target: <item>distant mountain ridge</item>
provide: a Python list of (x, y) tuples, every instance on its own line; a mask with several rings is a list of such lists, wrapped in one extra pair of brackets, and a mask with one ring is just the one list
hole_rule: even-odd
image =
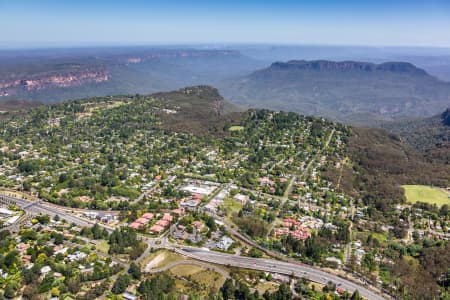
[(315, 60), (311, 61), (299, 60), (293, 60), (286, 62), (275, 62), (268, 67), (254, 72), (248, 75), (228, 81), (221, 89), (225, 97), (237, 103), (245, 106), (278, 110), (292, 111), (307, 115), (318, 115), (346, 123), (361, 125), (378, 125), (383, 122), (409, 118), (427, 117), (435, 115), (446, 109), (450, 100), (450, 83), (444, 82), (430, 75), (426, 71), (406, 62), (388, 62), (377, 64), (365, 62)]
[(323, 71), (356, 71), (354, 70), (369, 72), (384, 71), (398, 73), (411, 73), (419, 75), (428, 75), (426, 71), (417, 67), (410, 63), (404, 62), (389, 62), (378, 64), (365, 62), (349, 61), (339, 61), (339, 62), (324, 60), (316, 60), (312, 61), (300, 60), (293, 60), (286, 62), (276, 62), (271, 65), (270, 68), (288, 69), (292, 68), (297, 69)]
[(290, 60), (286, 62), (276, 62), (265, 68), (265, 62), (254, 60), (235, 50), (139, 48), (75, 49), (45, 50), (34, 52), (0, 52), (0, 102), (12, 100), (32, 100), (45, 103), (95, 96), (126, 94), (146, 94), (177, 89), (194, 85), (215, 85), (225, 98), (245, 107), (262, 108), (297, 112), (306, 115), (322, 116), (337, 121), (359, 125), (378, 126), (385, 121), (433, 116), (445, 110), (450, 102), (450, 83), (441, 81), (411, 63), (394, 61), (379, 64), (349, 60), (340, 61), (322, 60)]
[(122, 94), (145, 94), (176, 89), (191, 85), (208, 84), (213, 84), (225, 79), (240, 76), (261, 67), (261, 63), (244, 56), (235, 50), (193, 49), (186, 49), (178, 48), (174, 49), (137, 47), (138, 48), (75, 49), (44, 50), (35, 52), (28, 52), (0, 51), (0, 101), (23, 99), (28, 100), (36, 100), (47, 103), (92, 96), (98, 96)]

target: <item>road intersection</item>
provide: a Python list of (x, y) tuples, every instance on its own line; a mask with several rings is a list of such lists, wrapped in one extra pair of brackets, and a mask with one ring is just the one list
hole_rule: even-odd
[[(155, 238), (141, 237), (148, 244), (148, 248), (136, 261), (141, 261), (152, 249), (161, 248), (171, 250), (195, 260), (222, 265), (263, 271), (295, 276), (296, 277), (303, 277), (311, 281), (326, 285), (330, 281), (336, 283), (336, 285), (344, 289), (352, 292), (358, 290), (360, 294), (368, 299), (380, 300), (385, 298), (366, 286), (364, 283), (357, 283), (330, 273), (324, 271), (317, 268), (299, 263), (288, 262), (280, 260), (253, 258), (215, 252), (193, 247), (189, 247), (172, 243), (165, 237)], [(53, 216), (57, 215), (68, 222), (73, 223), (79, 226), (91, 226), (97, 222), (89, 220), (68, 212), (66, 207), (59, 207), (55, 205), (51, 205), (41, 200), (31, 201), (6, 195), (0, 195), (0, 202), (15, 204), (31, 215), (46, 214)], [(110, 232), (115, 229), (104, 224), (97, 223)]]

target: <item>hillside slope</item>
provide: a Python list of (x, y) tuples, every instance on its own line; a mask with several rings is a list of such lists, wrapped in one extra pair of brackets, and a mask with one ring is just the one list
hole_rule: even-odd
[(368, 125), (378, 124), (379, 121), (384, 121), (407, 117), (431, 116), (445, 109), (450, 98), (450, 83), (442, 82), (411, 64), (402, 62), (390, 62), (379, 64), (349, 61), (338, 62), (328, 61), (302, 61), (274, 62), (270, 67), (255, 72), (247, 76), (229, 82), (222, 87), (225, 96), (237, 103), (254, 107), (293, 111), (304, 114), (319, 115), (343, 122)]
[(403, 140), (414, 148), (422, 153), (430, 160), (436, 161), (447, 164), (450, 164), (450, 109), (448, 109), (440, 114), (432, 117), (418, 120), (399, 122), (383, 125), (386, 129), (400, 136)]
[(176, 91), (152, 94), (154, 98), (164, 104), (175, 108), (176, 113), (164, 113), (162, 120), (163, 128), (177, 132), (193, 133), (198, 135), (209, 134), (216, 136), (222, 136), (228, 134), (227, 128), (234, 124), (238, 124), (243, 116), (243, 112), (239, 112), (240, 108), (227, 101), (219, 94), (217, 89), (207, 86), (195, 86), (184, 88)]
[[(439, 186), (448, 186), (450, 182), (450, 165), (429, 162), (420, 154), (403, 142), (396, 136), (380, 129), (353, 128), (347, 144), (347, 154), (352, 164), (344, 166), (342, 171), (341, 186), (342, 190), (348, 193), (357, 193), (366, 204), (371, 204), (381, 211), (385, 211), (391, 208), (391, 204), (400, 203), (405, 201), (404, 191), (401, 185), (408, 184), (419, 184)], [(337, 178), (336, 170), (331, 168), (327, 175), (336, 182)]]
[[(154, 131), (163, 136), (174, 133), (186, 133), (196, 136), (220, 139), (231, 134), (228, 129), (233, 125), (239, 125), (248, 117), (249, 113), (240, 111), (232, 104), (224, 100), (217, 89), (207, 86), (194, 86), (180, 89), (175, 91), (148, 95), (97, 97), (42, 106), (22, 115), (14, 113), (6, 114), (0, 124), (6, 128), (7, 136), (11, 139), (28, 136), (38, 142), (43, 140), (36, 138), (36, 130), (43, 136), (48, 135), (48, 127), (60, 134), (59, 142), (77, 137), (81, 140), (96, 140), (100, 134), (109, 143), (118, 136), (124, 140), (140, 129), (149, 132)], [(349, 127), (323, 120), (328, 125), (323, 128), (327, 132), (334, 126), (348, 128), (348, 135), (345, 139), (345, 155), (350, 158), (351, 164), (343, 167), (340, 186), (343, 191), (350, 194), (358, 194), (365, 202), (373, 204), (380, 210), (389, 209), (392, 204), (404, 201), (403, 191), (399, 186), (403, 184), (422, 184), (444, 186), (450, 185), (450, 165), (427, 162), (422, 155), (411, 148), (396, 136), (383, 130)], [(330, 165), (326, 176), (337, 183), (340, 171)], [(319, 119), (291, 114), (292, 119), (321, 120)], [(22, 124), (21, 135), (17, 136), (17, 129), (9, 124)], [(250, 140), (261, 139), (250, 134), (244, 138)], [(263, 134), (280, 135), (276, 131)], [(260, 112), (271, 114), (268, 110)], [(262, 157), (271, 155), (261, 153)], [(278, 124), (289, 127), (289, 124)], [(77, 125), (66, 126), (73, 123)]]

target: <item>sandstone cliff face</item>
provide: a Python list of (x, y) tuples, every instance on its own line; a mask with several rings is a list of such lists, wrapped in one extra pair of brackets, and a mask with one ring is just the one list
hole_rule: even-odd
[(0, 81), (0, 97), (12, 95), (20, 91), (32, 92), (50, 88), (62, 88), (79, 86), (90, 83), (98, 83), (106, 81), (109, 79), (109, 75), (107, 71), (102, 69), (84, 69), (86, 70), (68, 71), (59, 73), (45, 74), (36, 74), (28, 78)]
[[(44, 91), (48, 89), (77, 87), (93, 83), (99, 83), (108, 81), (113, 73), (118, 69), (125, 70), (125, 74), (138, 77), (145, 76), (150, 76), (145, 71), (143, 75), (138, 73), (131, 65), (151, 63), (136, 69), (139, 70), (147, 70), (152, 67), (151, 62), (161, 62), (161, 64), (167, 64), (164, 60), (171, 60), (169, 67), (177, 68), (177, 63), (173, 63), (171, 59), (184, 60), (202, 58), (216, 58), (219, 60), (226, 58), (240, 57), (240, 52), (232, 50), (218, 50), (162, 49), (155, 49), (145, 50), (128, 53), (108, 54), (94, 58), (90, 57), (68, 62), (64, 60), (52, 61), (46, 66), (40, 65), (47, 62), (35, 62), (36, 66), (30, 65), (28, 70), (20, 64), (17, 65), (18, 71), (10, 67), (10, 72), (0, 72), (0, 97), (15, 96), (27, 99), (33, 92)], [(185, 68), (184, 63), (179, 61), (178, 64)], [(128, 85), (123, 88), (128, 90)], [(194, 66), (198, 62), (194, 60)], [(136, 83), (132, 82), (131, 87)], [(129, 78), (124, 78), (125, 82)]]

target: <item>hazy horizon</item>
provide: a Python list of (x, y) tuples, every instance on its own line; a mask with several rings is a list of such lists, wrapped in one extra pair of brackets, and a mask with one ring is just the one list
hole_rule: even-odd
[(179, 48), (206, 49), (220, 49), (246, 47), (318, 47), (331, 48), (335, 47), (346, 48), (390, 49), (401, 50), (449, 50), (450, 52), (450, 45), (446, 46), (442, 46), (390, 45), (376, 45), (354, 44), (331, 44), (309, 43), (259, 43), (243, 43), (233, 42), (211, 43), (168, 43), (170, 42), (162, 43), (116, 43), (112, 42), (98, 43), (82, 43), (84, 42), (70, 43), (42, 42), (36, 43), (17, 43), (5, 41), (0, 41), (0, 51), (17, 50), (45, 50), (84, 49), (133, 48)]
[(341, 46), (398, 47), (431, 47), (446, 48), (450, 46), (450, 1), (428, 1), (391, 1), (385, 0), (373, 2), (351, 0), (339, 1), (323, 0), (311, 2), (286, 0), (276, 1), (207, 1), (199, 0), (186, 2), (181, 0), (165, 1), (87, 1), (65, 2), (52, 0), (34, 1), (19, 0), (0, 2), (0, 26), (5, 29), (0, 38), (0, 48), (10, 48), (96, 47), (101, 46), (157, 46), (168, 45), (261, 44)]

